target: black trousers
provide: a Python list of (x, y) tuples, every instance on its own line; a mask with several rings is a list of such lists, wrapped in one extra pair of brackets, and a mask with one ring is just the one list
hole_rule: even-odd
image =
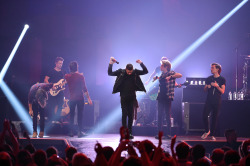
[[(171, 107), (172, 101), (170, 100), (158, 100), (158, 132), (161, 131), (162, 131), (166, 134), (163, 135), (171, 135), (171, 119), (170, 121), (171, 115)], [(165, 133), (162, 128), (163, 124), (164, 116), (163, 116), (165, 112), (166, 117), (167, 125), (167, 130)]]
[(219, 111), (221, 103), (221, 102), (214, 103), (208, 102), (206, 102), (204, 108), (203, 115), (203, 119), (206, 133), (207, 132), (209, 131), (209, 122), (208, 118), (209, 114), (211, 114), (210, 119), (211, 117), (210, 133), (213, 137), (214, 136), (217, 124), (218, 114), (219, 116)]
[(78, 127), (78, 131), (82, 131), (83, 126), (82, 119), (84, 108), (84, 100), (71, 100), (70, 103), (70, 125), (72, 130), (74, 126), (74, 121), (75, 111), (76, 105), (77, 107), (77, 113), (78, 111), (77, 117)]
[[(130, 133), (131, 135), (132, 133), (132, 127), (134, 112), (134, 107), (136, 100), (136, 96), (121, 96), (121, 100), (122, 116), (122, 126), (128, 128)], [(128, 119), (128, 126), (127, 123), (127, 117)]]
[[(53, 96), (49, 95), (48, 106), (47, 104), (46, 110), (48, 118), (52, 121), (55, 120), (60, 120), (61, 115), (62, 107), (64, 103), (64, 93), (62, 92), (60, 92), (57, 96)], [(57, 106), (57, 111), (55, 114), (55, 109)]]
[(37, 121), (38, 111), (40, 114), (40, 132), (44, 132), (45, 122), (45, 117), (44, 119), (45, 112), (44, 108), (41, 107), (37, 102), (33, 102), (32, 104), (33, 116), (33, 131), (36, 132), (37, 132)]

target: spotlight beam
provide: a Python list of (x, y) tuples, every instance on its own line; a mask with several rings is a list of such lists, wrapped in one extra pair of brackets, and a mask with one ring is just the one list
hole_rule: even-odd
[(30, 117), (25, 109), (16, 97), (3, 80), (6, 73), (8, 69), (21, 42), (26, 32), (29, 27), (29, 25), (25, 24), (24, 28), (15, 45), (10, 55), (1, 71), (0, 76), (0, 87), (9, 101), (9, 102), (12, 106), (20, 118), (21, 119), (26, 122), (25, 125), (29, 132), (32, 133), (32, 129), (31, 128), (32, 124), (30, 118)]
[(21, 120), (25, 122), (24, 125), (25, 123), (26, 128), (27, 128), (29, 133), (32, 133), (32, 122), (30, 117), (26, 110), (16, 97), (14, 94), (9, 88), (3, 80), (1, 84), (0, 85), (0, 86), (5, 95), (9, 101), (9, 102), (14, 109), (17, 113), (17, 114)]
[(232, 10), (219, 21), (212, 27), (200, 37), (192, 44), (187, 48), (180, 54), (177, 57), (172, 63), (173, 68), (175, 68), (179, 65), (193, 52), (203, 43), (219, 28), (234, 14), (245, 4), (249, 1), (248, 0), (244, 0), (240, 3)]
[(14, 47), (10, 55), (1, 71), (0, 76), (0, 86), (6, 73), (15, 54), (24, 36), (26, 32), (29, 27), (29, 25), (25, 24), (24, 28)]

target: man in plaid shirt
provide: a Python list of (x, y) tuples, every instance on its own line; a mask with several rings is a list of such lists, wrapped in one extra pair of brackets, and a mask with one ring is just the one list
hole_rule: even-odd
[[(158, 101), (158, 131), (162, 131), (163, 115), (164, 111), (166, 115), (167, 125), (167, 131), (165, 132), (166, 138), (171, 138), (171, 120), (170, 122), (171, 114), (171, 104), (174, 98), (174, 93), (175, 83), (176, 78), (180, 78), (183, 76), (179, 73), (177, 73), (173, 71), (171, 71), (171, 63), (167, 60), (163, 60), (162, 63), (160, 68), (161, 68), (162, 73), (160, 77), (154, 77), (154, 80), (159, 79), (159, 87), (157, 99)], [(158, 136), (155, 137), (158, 139)]]

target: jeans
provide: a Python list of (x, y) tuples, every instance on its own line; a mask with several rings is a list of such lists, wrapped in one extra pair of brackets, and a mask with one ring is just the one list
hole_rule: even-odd
[(166, 116), (167, 126), (167, 131), (165, 135), (171, 135), (171, 120), (170, 122), (171, 114), (171, 107), (172, 101), (170, 100), (158, 100), (158, 132), (161, 131), (162, 131), (162, 125), (164, 117), (163, 116), (165, 111)]
[(84, 100), (76, 100), (78, 101), (73, 100), (71, 101), (70, 102), (70, 125), (72, 130), (74, 126), (74, 121), (75, 111), (76, 105), (77, 107), (78, 113), (77, 117), (78, 127), (78, 131), (82, 131), (83, 126), (82, 119), (83, 112), (84, 108)]
[(33, 116), (33, 131), (36, 132), (37, 132), (37, 121), (38, 111), (40, 114), (40, 132), (44, 132), (45, 123), (45, 119), (44, 116), (45, 112), (44, 108), (41, 107), (37, 102), (33, 102), (32, 104)]

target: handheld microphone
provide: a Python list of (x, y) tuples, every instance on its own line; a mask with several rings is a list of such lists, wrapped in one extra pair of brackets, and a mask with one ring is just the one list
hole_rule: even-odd
[(119, 62), (113, 59), (112, 60), (112, 61), (118, 64), (119, 64)]
[(153, 82), (159, 78), (158, 76), (154, 76), (156, 77), (152, 79), (154, 80), (151, 82)]

